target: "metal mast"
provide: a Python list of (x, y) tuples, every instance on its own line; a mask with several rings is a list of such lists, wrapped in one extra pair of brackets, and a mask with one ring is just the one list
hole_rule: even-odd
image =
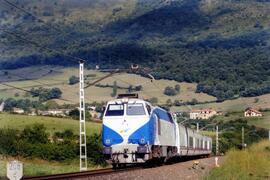
[(86, 134), (85, 117), (85, 109), (84, 92), (84, 72), (83, 74), (84, 68), (84, 61), (80, 61), (80, 67), (79, 65), (80, 71), (79, 69), (80, 79), (80, 95), (79, 93), (80, 99), (80, 105), (79, 109), (80, 115), (80, 152), (80, 171), (84, 171), (87, 170), (87, 155), (86, 138)]
[(216, 157), (219, 153), (219, 137), (218, 132), (219, 134), (218, 130), (218, 126), (216, 126)]

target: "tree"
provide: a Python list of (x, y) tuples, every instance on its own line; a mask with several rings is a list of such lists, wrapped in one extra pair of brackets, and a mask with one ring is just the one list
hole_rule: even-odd
[(55, 109), (59, 107), (59, 106), (56, 101), (52, 100), (48, 100), (50, 101), (47, 101), (45, 105), (46, 109)]
[(52, 88), (50, 93), (51, 95), (50, 94), (50, 99), (59, 98), (61, 97), (62, 93), (62, 91), (58, 88)]
[(175, 100), (174, 102), (174, 106), (181, 106), (181, 102), (179, 100)]
[(172, 105), (172, 100), (170, 99), (169, 98), (166, 102), (167, 107), (168, 106), (172, 106), (173, 104)]
[(194, 98), (193, 98), (190, 103), (190, 105), (194, 105), (198, 103), (198, 100)]
[(129, 93), (132, 92), (133, 88), (133, 86), (131, 85), (129, 85), (128, 90)]
[[(79, 120), (80, 118), (80, 113), (78, 109), (76, 108), (74, 109), (69, 112), (69, 116), (74, 119)], [(87, 111), (85, 111), (85, 119), (86, 121), (90, 121), (91, 119), (91, 114)]]
[(180, 85), (178, 84), (175, 85), (175, 89), (179, 94), (180, 90)]
[(168, 96), (174, 96), (178, 93), (176, 91), (173, 87), (167, 86), (164, 91), (164, 94)]
[(118, 82), (114, 81), (113, 86), (113, 92), (111, 94), (112, 97), (115, 97), (117, 94), (117, 90), (118, 86), (117, 88), (117, 83)]
[(72, 85), (79, 83), (79, 77), (73, 76), (72, 75), (69, 79), (69, 84)]
[(143, 87), (140, 85), (139, 85), (135, 87), (135, 90), (138, 91), (142, 91)]

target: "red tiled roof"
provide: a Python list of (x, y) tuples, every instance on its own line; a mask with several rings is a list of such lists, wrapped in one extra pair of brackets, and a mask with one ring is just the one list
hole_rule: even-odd
[(250, 111), (254, 112), (258, 114), (263, 114), (257, 110), (253, 108), (248, 108), (244, 111), (247, 112), (245, 111)]

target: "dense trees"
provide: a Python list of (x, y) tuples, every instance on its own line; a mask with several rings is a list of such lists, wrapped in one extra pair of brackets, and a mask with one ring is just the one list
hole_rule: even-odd
[(45, 106), (39, 101), (32, 101), (28, 99), (21, 99), (17, 100), (12, 98), (9, 98), (5, 100), (5, 105), (4, 110), (7, 111), (12, 111), (12, 108), (16, 107), (19, 108), (24, 109), (22, 110), (28, 111), (31, 109), (29, 108), (44, 109), (45, 109)]
[(39, 100), (43, 102), (44, 101), (46, 101), (52, 99), (60, 98), (62, 94), (62, 91), (58, 88), (54, 88), (50, 89), (39, 87), (41, 88), (34, 89), (36, 88), (32, 88), (31, 91), (31, 95), (34, 97), (39, 97)]

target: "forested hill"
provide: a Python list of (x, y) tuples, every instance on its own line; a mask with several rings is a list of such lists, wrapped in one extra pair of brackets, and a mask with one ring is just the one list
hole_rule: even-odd
[[(0, 47), (0, 69), (17, 68), (33, 65), (46, 64), (73, 65), (75, 64), (62, 54), (68, 54), (86, 59), (90, 67), (98, 63), (104, 68), (115, 66), (128, 66), (132, 63), (136, 63), (151, 67), (156, 78), (174, 79), (178, 81), (198, 82), (197, 92), (204, 92), (216, 96), (220, 100), (244, 96), (256, 96), (261, 94), (270, 93), (270, 30), (270, 1), (266, 0), (127, 0), (67, 0), (63, 1), (53, 0), (39, 0), (35, 1), (27, 0), (9, 0), (14, 4), (25, 9), (47, 23), (43, 23), (28, 14), (26, 14), (2, 1), (0, 7), (1, 42)], [(2, 28), (32, 41), (39, 43), (40, 47), (30, 44), (2, 31)], [(48, 50), (43, 47), (48, 47), (63, 52), (59, 54)]]

